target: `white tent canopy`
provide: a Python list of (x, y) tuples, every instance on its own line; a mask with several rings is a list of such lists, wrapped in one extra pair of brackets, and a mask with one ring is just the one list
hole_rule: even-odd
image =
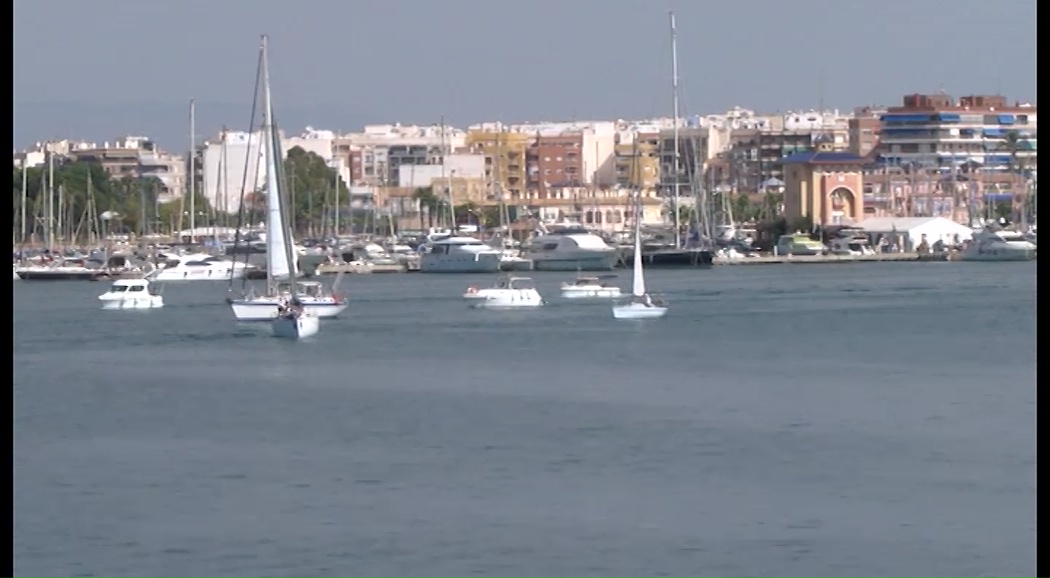
[(949, 244), (971, 240), (973, 232), (970, 228), (943, 217), (874, 217), (860, 222), (856, 226), (860, 228), (876, 242), (878, 237), (895, 234), (903, 240), (904, 250), (912, 250), (920, 244), (924, 235), (927, 242), (932, 245), (938, 241)]

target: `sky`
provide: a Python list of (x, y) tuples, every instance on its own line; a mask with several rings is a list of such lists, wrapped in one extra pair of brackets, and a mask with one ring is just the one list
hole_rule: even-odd
[(682, 115), (719, 113), (737, 105), (765, 113), (824, 107), (846, 110), (869, 104), (897, 105), (904, 93), (945, 91), (952, 95), (1001, 93), (1011, 99), (1035, 103), (1035, 0), (529, 0), (525, 2), (506, 0), (14, 0), (14, 144), (17, 149), (54, 137), (110, 142), (125, 134), (148, 135), (169, 151), (189, 148), (188, 101), (195, 98), (197, 140), (217, 134), (224, 125), (235, 131), (248, 129), (260, 34), (268, 34), (273, 93), (279, 127), (294, 134), (309, 126), (349, 133), (367, 124), (467, 124), (496, 120), (510, 122), (646, 118), (672, 115), (670, 12), (676, 13), (680, 104)]

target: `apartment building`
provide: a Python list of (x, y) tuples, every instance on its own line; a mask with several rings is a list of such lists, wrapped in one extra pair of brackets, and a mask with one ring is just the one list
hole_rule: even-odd
[(463, 147), (465, 143), (466, 133), (459, 129), (439, 125), (421, 126), (413, 125), (366, 125), (362, 132), (346, 134), (335, 138), (333, 142), (333, 155), (343, 170), (342, 177), (352, 184), (369, 185), (395, 184), (398, 180), (401, 165), (417, 165), (440, 164), (444, 155)]
[[(127, 136), (112, 142), (105, 142), (100, 145), (93, 143), (68, 143), (64, 155), (76, 161), (93, 162), (101, 165), (111, 177), (116, 179), (127, 178), (137, 179), (154, 178), (160, 182), (162, 188), (157, 199), (161, 202), (168, 202), (182, 195), (186, 181), (186, 174), (184, 159), (180, 156), (163, 151), (147, 137), (137, 136)], [(61, 147), (55, 147), (56, 154), (62, 154)]]
[(498, 199), (502, 197), (504, 202), (516, 204), (522, 200), (527, 189), (527, 156), (535, 136), (530, 133), (501, 130), (491, 131), (471, 128), (467, 133), (465, 146), (473, 154), (483, 155), (485, 166), (485, 180), (492, 184), (493, 195)]
[(877, 151), (881, 158), (891, 165), (931, 167), (947, 172), (968, 163), (979, 166), (986, 171), (1009, 171), (1013, 162), (1033, 168), (1037, 161), (1037, 108), (1033, 105), (1016, 102), (1011, 105), (1003, 95), (977, 95), (960, 97), (957, 102), (947, 94), (911, 94), (903, 97), (901, 106), (888, 108), (881, 117), (880, 140)]
[(660, 182), (660, 134), (657, 129), (650, 132), (639, 132), (623, 131), (618, 134), (615, 150), (615, 159), (616, 185), (622, 188), (647, 191), (656, 189)]
[(881, 126), (881, 116), (885, 113), (885, 109), (881, 109), (870, 107), (861, 107), (854, 110), (854, 114), (848, 121), (848, 133), (849, 151), (858, 156), (868, 156), (878, 145)]

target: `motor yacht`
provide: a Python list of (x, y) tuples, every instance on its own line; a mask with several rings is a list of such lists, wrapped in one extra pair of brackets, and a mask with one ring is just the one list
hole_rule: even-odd
[(423, 252), (420, 258), (419, 271), (425, 273), (469, 273), (498, 272), (501, 266), (502, 258), (502, 251), (493, 248), (479, 240), (471, 237), (452, 236), (431, 242), (423, 246)]
[(533, 283), (531, 278), (523, 277), (501, 277), (494, 286), (487, 288), (480, 288), (476, 286), (469, 287), (463, 296), (470, 306), (477, 308), (520, 308), (537, 307), (543, 305), (543, 300)]
[(1024, 233), (1006, 230), (999, 230), (983, 229), (975, 232), (971, 240), (960, 256), (963, 261), (1022, 261), (1035, 259), (1037, 246), (1025, 238)]
[(239, 279), (244, 277), (248, 271), (255, 268), (241, 262), (237, 262), (203, 253), (196, 253), (181, 255), (162, 253), (158, 268), (150, 275), (153, 281), (194, 281)]
[(566, 298), (616, 298), (621, 296), (621, 291), (619, 287), (605, 283), (599, 277), (591, 277), (581, 276), (570, 282), (565, 282), (561, 284), (561, 288), (562, 296)]
[(600, 237), (581, 227), (567, 227), (558, 230), (548, 231), (534, 238), (530, 243), (525, 256), (533, 261), (533, 269), (545, 271), (607, 271), (612, 269), (620, 259), (616, 249), (608, 244)]

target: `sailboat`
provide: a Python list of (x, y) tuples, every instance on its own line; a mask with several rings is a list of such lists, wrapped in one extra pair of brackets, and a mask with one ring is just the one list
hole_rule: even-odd
[(264, 35), (262, 47), (262, 69), (264, 93), (264, 107), (263, 146), (266, 162), (265, 166), (267, 199), (266, 254), (267, 289), (264, 295), (255, 295), (253, 288), (239, 299), (226, 299), (238, 321), (272, 321), (283, 324), (280, 308), (291, 302), (297, 303), (302, 310), (300, 318), (314, 320), (298, 322), (302, 329), (298, 336), (305, 336), (302, 332), (308, 331), (317, 332), (317, 319), (335, 317), (348, 306), (339, 295), (327, 293), (318, 281), (295, 281), (299, 274), (292, 236), (285, 213), (288, 201), (285, 194), (286, 190), (279, 136), (273, 112), (266, 49), (266, 39)]
[(645, 284), (642, 259), (641, 226), (642, 215), (641, 208), (641, 193), (636, 190), (635, 195), (634, 229), (633, 274), (632, 296), (629, 302), (614, 305), (612, 309), (614, 318), (619, 319), (636, 319), (655, 318), (664, 316), (667, 311), (666, 304), (658, 298), (654, 298), (647, 293)]
[(280, 140), (274, 117), (268, 68), (267, 38), (264, 34), (261, 41), (260, 56), (264, 96), (263, 146), (266, 162), (265, 168), (267, 201), (266, 244), (267, 295), (261, 297), (247, 296), (243, 299), (227, 299), (236, 316), (239, 310), (257, 308), (269, 313), (274, 335), (279, 337), (298, 338), (316, 334), (319, 330), (319, 317), (308, 309), (304, 300), (292, 292), (298, 274), (292, 236), (285, 217), (286, 204), (283, 168)]

